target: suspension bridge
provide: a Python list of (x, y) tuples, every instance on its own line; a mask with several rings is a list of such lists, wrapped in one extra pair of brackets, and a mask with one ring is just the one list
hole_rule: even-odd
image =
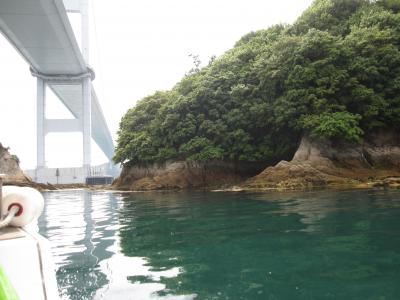
[[(89, 65), (89, 29), (88, 0), (0, 0), (0, 30), (3, 34), (30, 66), (30, 71), (37, 81), (37, 168), (28, 174), (38, 182), (53, 182), (68, 183), (83, 182), (89, 175), (115, 175), (118, 171), (111, 161), (114, 154), (114, 144), (98, 99), (92, 83), (95, 77), (95, 72)], [(83, 157), (81, 168), (50, 169), (46, 165), (46, 134), (56, 132), (81, 132)], [(46, 102), (46, 87), (50, 88), (59, 99), (72, 114), (75, 119), (48, 119), (45, 114)], [(94, 168), (91, 164), (91, 141), (92, 137), (110, 162)], [(67, 13), (76, 13), (81, 15), (81, 41), (80, 48), (71, 25)]]

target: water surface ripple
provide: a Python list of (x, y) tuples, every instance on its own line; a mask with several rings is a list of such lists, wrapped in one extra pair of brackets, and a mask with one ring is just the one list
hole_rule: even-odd
[(236, 299), (305, 299), (363, 299), (400, 299), (400, 190), (320, 191), (297, 193), (209, 193), (205, 192), (155, 193), (140, 193), (124, 194), (76, 190), (45, 193), (45, 210), (39, 221), (40, 232), (50, 240), (57, 268), (57, 279), (63, 299)]

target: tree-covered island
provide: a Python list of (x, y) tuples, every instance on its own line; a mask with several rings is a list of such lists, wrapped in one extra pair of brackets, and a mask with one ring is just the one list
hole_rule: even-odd
[[(184, 162), (186, 172), (176, 173), (178, 168), (173, 168), (175, 178), (194, 174), (187, 166), (202, 169), (203, 182), (207, 176), (216, 166), (240, 173), (240, 166), (253, 166), (257, 172), (282, 160), (291, 160), (301, 144), (298, 152), (310, 152), (306, 156), (298, 154), (293, 162), (285, 165), (285, 175), (279, 181), (295, 176), (312, 177), (306, 185), (328, 184), (335, 177), (363, 181), (363, 177), (398, 175), (400, 167), (400, 32), (400, 0), (315, 0), (293, 25), (278, 25), (243, 36), (233, 47), (220, 57), (211, 60), (206, 67), (198, 68), (198, 63), (171, 91), (159, 91), (141, 100), (122, 117), (114, 162), (123, 164), (124, 170), (116, 186), (128, 188), (161, 188), (201, 186), (192, 182), (175, 184), (170, 182), (163, 184), (156, 180), (172, 176), (150, 171), (171, 162)], [(269, 168), (266, 176), (249, 183), (256, 187), (263, 187), (263, 181), (272, 182), (274, 168)], [(309, 174), (304, 168), (306, 160), (311, 169), (323, 165), (325, 170), (317, 169), (315, 174)], [(299, 174), (292, 170), (295, 162), (303, 169)], [(275, 182), (264, 186), (280, 185)], [(141, 180), (142, 184), (133, 184)]]

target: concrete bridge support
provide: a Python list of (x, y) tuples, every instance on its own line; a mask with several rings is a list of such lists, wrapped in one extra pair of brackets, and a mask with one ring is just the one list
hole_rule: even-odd
[(46, 133), (45, 122), (45, 110), (46, 88), (44, 80), (40, 78), (37, 78), (37, 167), (38, 169), (46, 167), (45, 152), (45, 137)]
[[(37, 78), (37, 169), (41, 169), (46, 168), (45, 137), (48, 132), (82, 132), (83, 156), (82, 168), (87, 170), (88, 176), (91, 165), (92, 108), (92, 86), (91, 81), (94, 76), (89, 72), (86, 74), (82, 74), (75, 76), (56, 75), (50, 76), (42, 76), (39, 74), (34, 74)], [(76, 117), (76, 119), (47, 119), (45, 115), (46, 107), (46, 86), (50, 84), (54, 84), (58, 86), (67, 85), (80, 85), (81, 89), (81, 100), (82, 98), (81, 110)], [(82, 37), (81, 44), (81, 50), (84, 61), (88, 66), (89, 60), (89, 37), (88, 0), (64, 0), (64, 4), (67, 12), (76, 13), (81, 13), (81, 33)]]
[[(91, 105), (91, 78), (89, 75), (81, 79), (68, 79), (61, 80), (55, 77), (54, 79), (37, 77), (37, 169), (47, 168), (46, 163), (45, 141), (47, 133), (54, 132), (82, 132), (83, 158), (82, 168), (90, 169), (91, 163), (91, 130), (92, 126)], [(82, 95), (82, 105), (80, 106), (82, 109), (76, 119), (47, 119), (45, 114), (46, 108), (46, 86), (51, 83), (58, 86), (67, 85), (79, 85)]]
[[(105, 118), (93, 86), (91, 82), (94, 78), (94, 72), (89, 66), (89, 22), (88, 18), (89, 0), (50, 0), (30, 1), (0, 0), (0, 31), (9, 41), (30, 66), (30, 71), (37, 79), (37, 171), (33, 177), (40, 178), (36, 174), (47, 174), (46, 157), (46, 135), (50, 132), (82, 132), (83, 156), (82, 167), (78, 168), (86, 171), (87, 176), (91, 171), (91, 139), (96, 142), (110, 162), (114, 154), (114, 143)], [(46, 119), (46, 87), (49, 87), (73, 115), (74, 119)], [(77, 41), (67, 13), (79, 13), (81, 17), (81, 44)]]

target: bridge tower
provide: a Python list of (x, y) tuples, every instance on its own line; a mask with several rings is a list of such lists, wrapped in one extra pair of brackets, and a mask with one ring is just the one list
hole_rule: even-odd
[[(82, 183), (91, 175), (99, 176), (118, 175), (120, 169), (112, 164), (114, 153), (114, 143), (100, 104), (91, 81), (94, 79), (94, 72), (89, 66), (89, 41), (88, 0), (51, 0), (29, 1), (0, 0), (0, 33), (4, 35), (29, 65), (31, 74), (37, 78), (37, 168), (33, 170), (27, 170), (29, 175), (39, 182)], [(50, 132), (82, 132), (83, 156), (82, 167), (76, 168), (46, 168), (46, 135)], [(75, 119), (46, 119), (46, 87), (52, 90), (59, 99), (72, 114)], [(93, 167), (91, 157), (91, 139), (96, 142), (109, 161), (105, 164)], [(67, 12), (81, 14), (81, 46), (80, 48), (68, 17)]]
[[(37, 165), (36, 174), (39, 174), (42, 170), (46, 168), (46, 159), (45, 146), (46, 134), (52, 132), (82, 132), (83, 142), (83, 161), (82, 165), (84, 176), (89, 175), (91, 163), (92, 108), (92, 86), (91, 82), (94, 78), (94, 73), (89, 66), (89, 29), (88, 0), (63, 0), (66, 11), (70, 13), (79, 13), (81, 16), (81, 49), (82, 55), (87, 66), (87, 72), (82, 74), (74, 75), (67, 74), (45, 75), (31, 71), (33, 75), (37, 77)], [(76, 119), (47, 119), (45, 114), (46, 102), (46, 85), (58, 86), (58, 90), (62, 90), (62, 86), (66, 86), (75, 85), (80, 86), (80, 90), (82, 102), (81, 108), (79, 113), (75, 115)]]

